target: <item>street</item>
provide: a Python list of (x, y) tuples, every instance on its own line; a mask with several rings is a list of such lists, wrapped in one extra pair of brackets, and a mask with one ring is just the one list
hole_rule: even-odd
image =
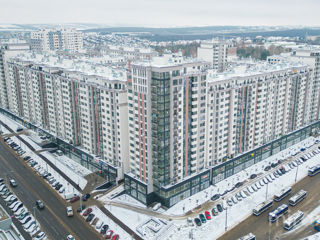
[(274, 202), (272, 208), (263, 213), (259, 216), (254, 216), (252, 215), (219, 238), (219, 240), (225, 240), (236, 239), (247, 234), (251, 232), (255, 235), (257, 239), (284, 240), (295, 240), (300, 239), (309, 235), (316, 233), (316, 232), (311, 225), (314, 219), (309, 219), (310, 223), (304, 226), (296, 231), (287, 231), (283, 229), (283, 224), (284, 218), (280, 218), (278, 222), (272, 223), (268, 223), (268, 216), (269, 212), (276, 208), (284, 203), (288, 205), (288, 199), (301, 189), (307, 190), (307, 197), (302, 202), (298, 203), (295, 207), (289, 206), (289, 213), (286, 214), (285, 218), (291, 215), (295, 212), (299, 210), (304, 211), (304, 218), (314, 209), (319, 206), (320, 202), (319, 192), (320, 186), (320, 174), (317, 175), (312, 177), (308, 177), (308, 176), (304, 178), (292, 187), (292, 193), (286, 198), (279, 202)]
[[(74, 208), (75, 215), (69, 219), (66, 215), (66, 210), (67, 202), (46, 183), (44, 179), (34, 173), (32, 169), (24, 163), (24, 161), (15, 155), (11, 149), (0, 139), (0, 177), (1, 177), (7, 180), (13, 177), (17, 182), (18, 186), (12, 190), (28, 209), (36, 218), (40, 224), (43, 231), (45, 231), (49, 239), (59, 240), (66, 239), (68, 234), (72, 234), (77, 239), (102, 239), (102, 236), (86, 223), (83, 218), (79, 216), (79, 215)], [(45, 209), (41, 210), (34, 208), (36, 199), (41, 199), (45, 206)]]

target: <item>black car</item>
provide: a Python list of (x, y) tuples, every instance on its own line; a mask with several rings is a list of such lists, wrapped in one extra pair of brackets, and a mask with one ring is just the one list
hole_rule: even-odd
[(196, 225), (199, 226), (201, 226), (201, 220), (199, 218), (195, 218), (194, 220)]
[(273, 168), (274, 168), (279, 164), (277, 163), (272, 163), (271, 166)]
[(78, 207), (77, 212), (79, 212), (83, 211), (86, 207), (86, 205), (82, 204), (82, 205)]
[(44, 209), (44, 205), (41, 200), (36, 200), (36, 205), (38, 208), (39, 209)]
[(109, 227), (106, 223), (105, 225), (103, 225), (100, 231), (101, 234), (105, 234), (107, 231)]
[(25, 156), (23, 159), (26, 161), (32, 158), (29, 156)]
[(88, 193), (83, 196), (83, 201), (87, 201), (90, 197), (91, 195)]
[(220, 194), (216, 194), (212, 196), (211, 199), (213, 201), (214, 201), (220, 198)]
[(24, 130), (23, 128), (19, 127), (15, 130), (18, 132), (20, 132)]
[(222, 204), (217, 204), (217, 208), (219, 212), (222, 212), (223, 210), (222, 206), (220, 205)]
[(239, 182), (235, 184), (235, 187), (238, 188), (242, 186), (244, 184), (241, 182)]
[(286, 172), (284, 169), (280, 168), (281, 173), (283, 174), (287, 173)]
[(0, 183), (4, 182), (4, 179), (2, 178), (0, 178)]
[(269, 171), (271, 168), (271, 166), (266, 166), (264, 169), (264, 171)]
[(251, 174), (250, 179), (253, 179), (257, 177), (257, 174)]
[(62, 184), (59, 184), (55, 186), (55, 190), (60, 190), (60, 189), (62, 186)]
[(279, 168), (276, 172), (281, 176), (283, 175), (282, 171), (279, 170)]
[(86, 219), (86, 222), (89, 222), (93, 219), (95, 215), (91, 213), (90, 213)]

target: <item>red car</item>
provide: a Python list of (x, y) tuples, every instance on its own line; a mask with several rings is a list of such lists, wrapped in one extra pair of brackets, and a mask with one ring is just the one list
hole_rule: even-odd
[(87, 208), (83, 214), (83, 216), (87, 216), (92, 212), (92, 208), (88, 208), (88, 210)]
[(211, 216), (209, 212), (210, 211), (205, 211), (205, 216), (207, 220), (211, 220)]
[(119, 235), (117, 234), (113, 236), (112, 239), (113, 240), (119, 240)]
[(113, 234), (113, 230), (109, 230), (105, 236), (105, 239), (111, 239), (111, 238)]
[(70, 203), (73, 203), (79, 200), (80, 198), (80, 196), (76, 196), (72, 198), (71, 197)]

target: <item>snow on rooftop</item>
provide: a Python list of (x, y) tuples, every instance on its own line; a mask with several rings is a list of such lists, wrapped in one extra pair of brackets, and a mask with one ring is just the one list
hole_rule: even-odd
[(25, 61), (44, 66), (55, 68), (61, 68), (62, 70), (79, 72), (86, 75), (97, 76), (111, 80), (126, 81), (126, 73), (125, 69), (108, 66), (108, 57), (97, 57), (93, 58), (83, 57), (78, 57), (74, 59), (67, 58), (51, 53), (37, 54), (30, 51), (28, 52), (24, 52), (19, 55), (15, 58), (21, 61)]
[(307, 66), (303, 64), (298, 62), (284, 61), (282, 62), (277, 63), (279, 64), (270, 64), (266, 62), (259, 62), (255, 63), (251, 62), (242, 62), (236, 66), (234, 66), (231, 70), (221, 73), (219, 73), (215, 70), (209, 70), (208, 72), (208, 76), (209, 82), (226, 80), (237, 77), (246, 77), (250, 76), (266, 74), (278, 71), (292, 70), (292, 68), (298, 68), (305, 67)]

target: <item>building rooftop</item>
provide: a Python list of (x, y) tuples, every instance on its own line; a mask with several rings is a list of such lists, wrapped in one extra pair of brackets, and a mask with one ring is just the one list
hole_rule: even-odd
[(63, 70), (73, 72), (79, 72), (85, 75), (102, 77), (109, 80), (126, 81), (126, 69), (110, 65), (110, 56), (102, 57), (95, 57), (91, 58), (83, 56), (78, 56), (73, 58), (69, 58), (59, 55), (52, 53), (47, 53), (39, 54), (30, 51), (19, 54), (15, 59), (18, 61), (29, 62), (39, 65), (47, 67), (57, 68)]
[(241, 62), (236, 66), (234, 66), (231, 70), (221, 73), (219, 73), (215, 70), (209, 70), (208, 73), (208, 78), (209, 82), (221, 81), (230, 79), (235, 78), (252, 76), (257, 75), (262, 75), (274, 72), (286, 70), (292, 70), (292, 68), (297, 68), (306, 67), (307, 65), (297, 62), (291, 62), (287, 61), (281, 62), (277, 64), (270, 64), (266, 62), (258, 62), (254, 63), (251, 61), (246, 62)]

